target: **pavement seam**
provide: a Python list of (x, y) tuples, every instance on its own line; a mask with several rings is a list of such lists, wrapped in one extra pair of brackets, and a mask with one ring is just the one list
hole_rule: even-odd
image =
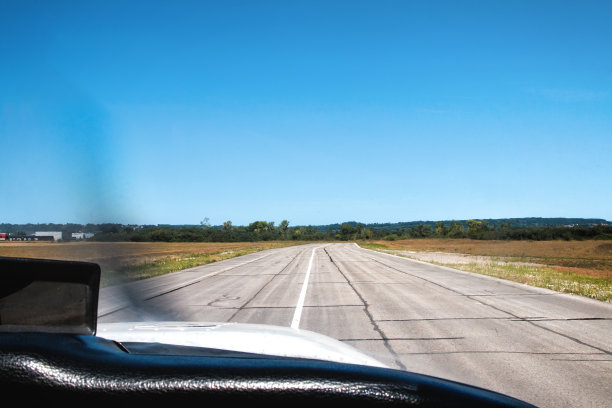
[[(444, 337), (434, 338), (420, 337), (422, 338), (416, 337), (397, 337), (393, 338), (388, 338), (385, 340), (394, 341), (427, 341), (450, 340), (458, 340), (465, 339), (465, 337)], [(342, 341), (384, 341), (385, 339), (358, 338), (357, 338), (347, 338), (338, 340)]]
[(399, 269), (385, 263), (374, 258), (369, 258), (373, 261), (393, 270), (416, 278), (427, 282), (452, 292), (458, 295), (463, 296), (469, 297), (471, 295), (467, 295), (461, 292), (441, 284), (422, 277)]
[[(496, 310), (509, 314), (514, 317), (520, 321), (528, 323), (534, 326), (547, 331), (558, 335), (582, 345), (595, 349), (599, 351), (608, 355), (612, 355), (612, 351), (604, 349), (600, 347), (592, 345), (576, 338), (572, 336), (565, 334), (544, 326), (535, 323), (542, 320), (535, 320), (525, 319), (510, 312), (504, 310), (493, 305), (487, 303), (480, 300), (476, 300), (483, 304)], [(467, 297), (475, 301), (471, 296)]]
[(410, 262), (422, 264), (428, 266), (434, 266), (451, 272), (471, 276), (482, 279), (500, 282), (510, 286), (533, 292), (539, 292), (543, 295), (554, 295), (567, 298), (576, 301), (599, 306), (605, 305), (612, 309), (612, 303), (604, 302), (598, 300), (583, 296), (559, 292), (549, 289), (525, 284), (496, 277), (462, 270), (446, 266), (423, 261), (408, 257), (370, 249), (361, 247), (355, 243), (355, 247), (363, 251), (366, 251), (375, 254), (381, 254), (392, 258), (406, 260)]
[(303, 250), (294, 255), (293, 258), (277, 273), (272, 275), (272, 277), (254, 294), (240, 307), (236, 308), (236, 312), (231, 315), (227, 320), (228, 322), (232, 321), (239, 312), (245, 309), (255, 309), (259, 307), (248, 307), (247, 305), (251, 302), (271, 283), (275, 278), (283, 273), (295, 260), (299, 256), (303, 254), (307, 250)]
[(441, 284), (396, 268), (378, 260), (371, 258), (372, 260), (393, 270), (425, 281), (433, 284), (457, 294), (464, 296), (471, 300), (478, 302), (484, 305), (511, 316), (518, 320), (529, 323), (536, 327), (558, 335), (580, 344), (597, 350), (608, 355), (612, 355), (612, 351), (595, 346), (582, 341), (574, 337), (537, 324), (532, 320), (526, 319), (516, 315), (511, 312), (505, 310), (490, 304), (480, 299), (475, 299), (475, 297), (483, 297), (479, 295), (466, 295), (456, 290), (447, 287)]
[(407, 368), (401, 361), (397, 353), (390, 344), (387, 337), (381, 328), (380, 328), (369, 310), (369, 305), (362, 295), (355, 287), (336, 263), (330, 254), (327, 250), (327, 248), (322, 248), (328, 256), (331, 263), (335, 266), (339, 273), (343, 276), (347, 283), (352, 289), (359, 298), (363, 304), (365, 313), (373, 327), (376, 332), (380, 335), (385, 347), (393, 357), (398, 367), (403, 370), (406, 370)]
[[(142, 304), (146, 301), (151, 300), (158, 297), (190, 286), (198, 283), (205, 279), (219, 274), (257, 261), (273, 254), (271, 253), (266, 254), (241, 264), (222, 269), (194, 279), (171, 289), (163, 291), (154, 295), (134, 301), (133, 297), (130, 294), (130, 303), (117, 306), (103, 313), (98, 313), (98, 318), (110, 315), (127, 308), (132, 307), (137, 304)], [(211, 264), (207, 264), (175, 272), (173, 273), (196, 272), (194, 269), (209, 265)], [(133, 290), (125, 286), (124, 292), (130, 292)], [(133, 284), (135, 282), (131, 282), (125, 285)], [(229, 259), (224, 261), (231, 260)]]

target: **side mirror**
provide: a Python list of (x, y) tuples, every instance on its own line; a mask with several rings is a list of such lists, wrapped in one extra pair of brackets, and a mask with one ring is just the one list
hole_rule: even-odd
[(100, 267), (95, 263), (0, 257), (0, 332), (40, 332), (86, 334), (95, 335), (97, 320), (98, 297), (100, 280)]

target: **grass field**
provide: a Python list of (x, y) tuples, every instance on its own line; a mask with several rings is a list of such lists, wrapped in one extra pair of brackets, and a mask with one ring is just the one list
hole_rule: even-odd
[[(577, 294), (612, 303), (612, 241), (483, 241), (463, 239), (416, 239), (412, 240), (361, 242), (361, 246), (372, 249), (395, 252), (396, 254), (455, 268), (547, 288), (562, 292)], [(268, 249), (300, 244), (296, 242), (271, 242), (210, 243), (172, 243), (98, 242), (48, 243), (38, 242), (0, 242), (0, 256), (90, 261), (100, 264), (102, 271), (102, 285), (106, 286), (130, 280), (141, 279)], [(454, 259), (447, 254), (455, 254)]]
[(142, 279), (251, 253), (268, 249), (284, 247), (299, 244), (295, 242), (266, 241), (266, 242), (209, 243), (121, 242), (81, 242), (59, 243), (25, 242), (12, 242), (0, 243), (0, 256), (85, 261), (99, 263), (102, 270), (102, 287), (131, 280)]
[[(484, 241), (464, 239), (416, 239), (393, 241), (377, 241), (359, 244), (366, 248), (394, 252), (399, 255), (472, 272), (488, 275), (567, 293), (572, 293), (608, 302), (612, 302), (612, 241)], [(454, 258), (447, 254), (458, 254)]]

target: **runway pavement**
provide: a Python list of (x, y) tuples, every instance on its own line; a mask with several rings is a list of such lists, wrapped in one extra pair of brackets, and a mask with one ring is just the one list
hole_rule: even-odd
[[(271, 324), (315, 331), (350, 344), (393, 368), (412, 371), (467, 383), (507, 394), (542, 407), (612, 407), (612, 305), (592, 300), (442, 267), (360, 248), (355, 244), (328, 244), (322, 243), (268, 250), (117, 287), (104, 288), (100, 294), (99, 322), (166, 320)], [(130, 296), (129, 302), (125, 297), (126, 289)]]

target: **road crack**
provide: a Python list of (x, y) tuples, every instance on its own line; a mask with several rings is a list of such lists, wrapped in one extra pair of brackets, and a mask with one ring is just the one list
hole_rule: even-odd
[(380, 328), (370, 312), (368, 303), (363, 296), (357, 289), (340, 268), (338, 264), (334, 261), (331, 255), (328, 251), (327, 248), (323, 248), (328, 257), (330, 261), (335, 267), (358, 297), (363, 304), (365, 313), (373, 327), (376, 332), (380, 335), (382, 340), (385, 347), (393, 357), (397, 366), (401, 368), (402, 370), (406, 370), (407, 368), (401, 361), (398, 354), (393, 348), (389, 342), (389, 339), (381, 328)]
[[(463, 296), (473, 301), (478, 302), (493, 309), (511, 316), (518, 321), (526, 322), (538, 328), (558, 335), (584, 346), (592, 348), (608, 355), (612, 355), (612, 351), (587, 343), (572, 336), (565, 334), (544, 326), (537, 324), (536, 321), (546, 321), (543, 319), (533, 320), (529, 318), (524, 318), (513, 313), (476, 298), (484, 297), (481, 295), (467, 295), (461, 292), (438, 283), (396, 268), (374, 258), (369, 258), (374, 261), (390, 269), (425, 281), (450, 291), (458, 295)], [(598, 318), (583, 318), (580, 320), (595, 320)], [(491, 297), (494, 295), (489, 295), (487, 296)]]
[(284, 272), (295, 260), (299, 256), (303, 254), (306, 250), (297, 253), (278, 273), (272, 274), (268, 274), (272, 276), (260, 289), (242, 304), (242, 306), (238, 307), (234, 313), (228, 318), (228, 322), (232, 321), (240, 311), (247, 309), (257, 309), (262, 307), (248, 307), (247, 305), (253, 301), (273, 280)]

